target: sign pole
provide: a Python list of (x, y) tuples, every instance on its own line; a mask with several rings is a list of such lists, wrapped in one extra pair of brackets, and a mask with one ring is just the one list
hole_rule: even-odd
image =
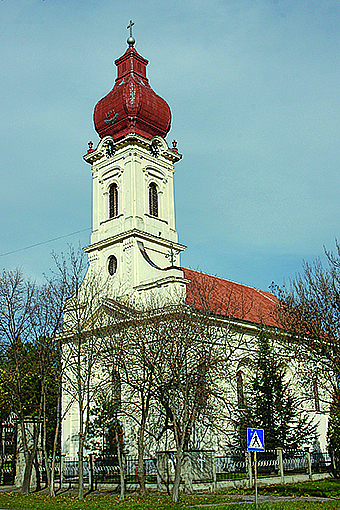
[(249, 452), (254, 451), (254, 476), (255, 498), (255, 506), (257, 510), (258, 504), (257, 481), (257, 451), (261, 452), (265, 451), (264, 440), (264, 429), (259, 429), (247, 428), (247, 438), (248, 448), (247, 448)]
[(254, 451), (254, 477), (255, 495), (255, 504), (256, 510), (258, 507), (258, 501), (257, 484), (257, 453), (258, 452)]

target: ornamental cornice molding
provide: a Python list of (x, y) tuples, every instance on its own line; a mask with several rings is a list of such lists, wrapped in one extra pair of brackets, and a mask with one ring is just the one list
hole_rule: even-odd
[[(169, 148), (165, 140), (159, 136), (155, 136), (151, 141), (138, 134), (130, 133), (119, 140), (115, 141), (112, 136), (107, 136), (101, 139), (96, 149), (93, 149), (83, 156), (84, 161), (92, 165), (106, 156), (105, 152), (108, 141), (113, 141), (116, 151), (136, 146), (148, 151), (150, 147), (151, 143), (157, 143), (161, 150), (158, 158), (155, 158), (155, 161), (161, 161), (162, 156), (163, 157), (172, 163), (178, 162), (182, 157), (182, 155), (175, 151)], [(150, 161), (154, 161), (151, 158)]]
[(113, 244), (119, 243), (129, 238), (137, 238), (141, 239), (161, 245), (168, 249), (172, 248), (181, 252), (185, 250), (187, 246), (177, 243), (171, 241), (137, 229), (132, 229), (107, 238), (92, 244), (82, 249), (87, 253), (90, 253), (96, 250), (101, 250)]
[[(150, 282), (143, 283), (133, 287), (134, 290), (139, 291), (150, 290), (154, 288), (157, 288), (169, 285), (175, 283), (179, 284), (183, 284), (185, 285), (190, 283), (190, 280), (187, 279), (181, 276), (173, 275), (169, 275), (169, 276), (155, 280), (154, 280)], [(176, 270), (181, 272), (181, 270), (180, 269)]]

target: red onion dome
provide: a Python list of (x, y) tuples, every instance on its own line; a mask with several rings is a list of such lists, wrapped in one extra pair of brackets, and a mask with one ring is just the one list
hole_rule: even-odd
[(129, 46), (125, 53), (114, 62), (118, 68), (118, 74), (113, 89), (96, 104), (94, 111), (94, 120), (95, 128), (101, 138), (110, 134), (115, 139), (121, 138), (128, 133), (137, 133), (149, 139), (156, 135), (165, 137), (171, 127), (171, 114), (170, 109), (166, 101), (156, 94), (150, 86), (146, 74), (146, 67), (149, 62), (139, 54), (133, 46), (134, 41), (128, 39)]

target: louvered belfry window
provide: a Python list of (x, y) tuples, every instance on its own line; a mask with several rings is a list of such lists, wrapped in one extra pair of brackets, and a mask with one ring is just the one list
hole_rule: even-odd
[(118, 216), (118, 191), (117, 184), (113, 184), (110, 186), (109, 193), (109, 217), (112, 218)]
[(158, 199), (157, 188), (155, 183), (151, 183), (149, 187), (149, 211), (150, 215), (157, 217), (158, 217)]

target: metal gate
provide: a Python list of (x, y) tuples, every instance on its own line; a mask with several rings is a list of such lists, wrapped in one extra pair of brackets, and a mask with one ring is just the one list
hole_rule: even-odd
[(17, 428), (15, 423), (8, 422), (0, 424), (0, 485), (10, 485), (14, 484), (16, 467), (16, 452), (17, 432)]

